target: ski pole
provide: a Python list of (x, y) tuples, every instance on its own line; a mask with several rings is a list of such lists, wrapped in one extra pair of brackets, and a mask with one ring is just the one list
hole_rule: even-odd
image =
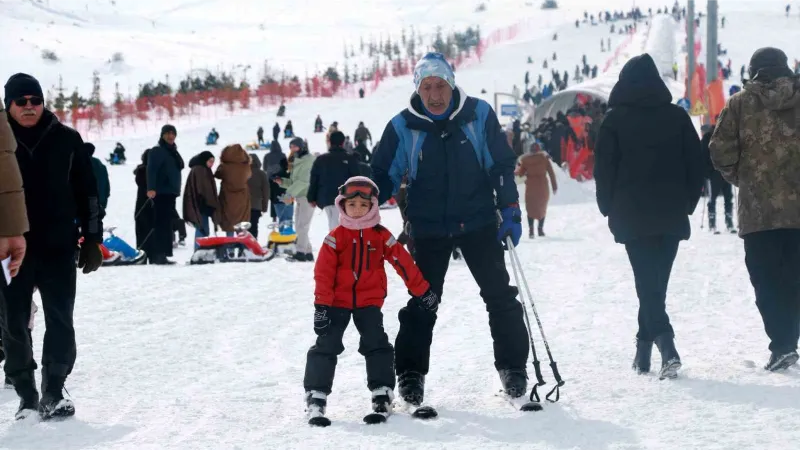
[(707, 202), (705, 201), (705, 197), (701, 197), (701, 198), (703, 202), (703, 208), (701, 216), (701, 225), (700, 227), (702, 231), (704, 228), (705, 217)]
[[(530, 290), (526, 279), (523, 275), (521, 262), (511, 239), (509, 235), (507, 242), (512, 262), (512, 267), (515, 263), (521, 276), (522, 280), (530, 306), (536, 320), (550, 363), (551, 368), (557, 385), (546, 395), (546, 399), (554, 403), (558, 401), (560, 397), (560, 389), (565, 383), (561, 377), (557, 367), (557, 363), (554, 359), (548, 342)], [(555, 400), (549, 399), (555, 392)]]

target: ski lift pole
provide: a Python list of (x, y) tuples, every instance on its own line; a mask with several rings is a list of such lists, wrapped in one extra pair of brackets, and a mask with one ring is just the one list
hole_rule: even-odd
[[(519, 258), (510, 236), (506, 238), (512, 263), (512, 269), (515, 264), (520, 274), (528, 301), (537, 323), (550, 363), (551, 368), (557, 385), (546, 395), (546, 399), (554, 403), (560, 399), (560, 389), (565, 383), (561, 377), (557, 367), (557, 364), (552, 355), (550, 347), (545, 335), (541, 321), (534, 303), (532, 295), (526, 279), (523, 275), (521, 262)], [(555, 393), (555, 399), (552, 401), (550, 397)], [(533, 391), (531, 395), (533, 398)]]

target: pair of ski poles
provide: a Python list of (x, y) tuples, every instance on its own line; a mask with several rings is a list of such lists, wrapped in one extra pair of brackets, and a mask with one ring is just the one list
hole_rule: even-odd
[[(520, 297), (524, 297), (521, 288), (523, 285), (527, 298), (527, 302), (535, 317), (546, 351), (556, 383), (556, 386), (544, 397), (549, 401), (555, 403), (560, 399), (560, 389), (565, 383), (562, 379), (552, 355), (551, 350), (545, 335), (541, 321), (534, 303), (532, 295), (526, 279), (524, 276), (521, 262), (512, 241), (510, 235), (506, 240), (510, 256), (512, 269), (515, 281), (518, 288)], [(533, 364), (537, 381), (533, 387), (529, 398), (531, 401), (540, 402), (540, 397), (537, 391), (537, 387), (546, 385), (542, 374), (534, 343), (533, 334), (525, 301), (520, 299), (528, 332), (533, 359)], [(550, 398), (555, 393), (555, 399)], [(521, 278), (522, 284), (519, 283)]]

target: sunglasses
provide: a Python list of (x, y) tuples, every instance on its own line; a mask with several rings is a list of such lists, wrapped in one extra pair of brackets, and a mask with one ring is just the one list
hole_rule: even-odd
[(43, 98), (37, 97), (25, 98), (23, 97), (13, 100), (14, 104), (19, 107), (25, 107), (29, 101), (32, 106), (41, 106), (44, 102)]
[(351, 199), (356, 197), (360, 197), (369, 201), (373, 197), (377, 197), (378, 193), (377, 189), (370, 184), (363, 183), (353, 184), (344, 185), (339, 188), (339, 194), (343, 196), (346, 199)]

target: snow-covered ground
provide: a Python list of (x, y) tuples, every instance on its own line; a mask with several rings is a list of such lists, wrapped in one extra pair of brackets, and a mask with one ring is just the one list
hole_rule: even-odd
[[(767, 345), (745, 267), (741, 241), (733, 235), (713, 236), (699, 229), (702, 206), (692, 220), (694, 238), (683, 243), (673, 272), (668, 303), (684, 365), (681, 379), (662, 383), (653, 376), (636, 376), (629, 368), (634, 351), (637, 299), (624, 247), (616, 245), (596, 207), (592, 184), (581, 185), (560, 177), (561, 188), (551, 203), (546, 239), (524, 240), (518, 250), (547, 335), (565, 381), (561, 401), (529, 416), (515, 411), (494, 394), (501, 388), (495, 371), (485, 309), (464, 262), (452, 262), (435, 334), (426, 398), (439, 409), (440, 419), (419, 423), (400, 413), (383, 426), (367, 427), (360, 420), (370, 406), (362, 357), (356, 352), (358, 335), (353, 327), (347, 332), (328, 409), (334, 425), (324, 430), (307, 428), (303, 417), (302, 380), (306, 350), (313, 343), (311, 266), (275, 260), (265, 264), (110, 268), (79, 278), (75, 316), (79, 359), (67, 385), (77, 404), (77, 417), (64, 423), (13, 422), (17, 399), (11, 391), (0, 391), (0, 448), (126, 449), (203, 448), (419, 448), (630, 449), (649, 448), (712, 449), (788, 447), (800, 438), (796, 420), (800, 409), (800, 371), (769, 375), (759, 368), (767, 356)], [(567, 15), (488, 52), (481, 64), (458, 71), (455, 79), (470, 93), (508, 91), (513, 84), (521, 85), (526, 69), (535, 81), (543, 59), (558, 51), (558, 69), (572, 72), (585, 51), (590, 62), (601, 65), (609, 55), (600, 53), (596, 42), (608, 33), (606, 26), (573, 28)], [(409, 78), (387, 81), (375, 95), (362, 99), (330, 99), (289, 105), (286, 119), (292, 119), (299, 136), (308, 137), (312, 151), (323, 151), (323, 136), (310, 134), (314, 117), (319, 113), (327, 124), (337, 119), (348, 133), (363, 119), (376, 139), (387, 120), (404, 106), (412, 89)], [(728, 20), (720, 38), (738, 62), (762, 43), (786, 47), (791, 58), (798, 31), (783, 17), (783, 2), (761, 1), (727, 11), (725, 0), (720, 5)], [(135, 186), (131, 172), (142, 150), (155, 144), (157, 128), (126, 139), (131, 165), (110, 167), (112, 191), (106, 224), (118, 226), (118, 234), (132, 242)], [(253, 115), (221, 119), (213, 124), (222, 135), (221, 144), (251, 141), (258, 126), (271, 127), (273, 116)], [(384, 323), (391, 338), (397, 333), (396, 311), (407, 301), (405, 287), (391, 275)], [(208, 123), (178, 129), (178, 147), (186, 159), (202, 150)], [(326, 219), (318, 212), (311, 226), (312, 245), (317, 249), (326, 233)], [(7, 11), (40, 11), (42, 4), (2, 2)], [(384, 223), (394, 232), (401, 230), (398, 211), (383, 211)], [(150, 18), (155, 2), (140, 2), (126, 10)], [(44, 325), (40, 312), (34, 336), (39, 355)], [(95, 142), (99, 153), (110, 151), (116, 139)], [(190, 250), (177, 250), (176, 260), (187, 262)], [(207, 12), (200, 15), (224, 22), (225, 16)], [(16, 65), (4, 61), (3, 72), (16, 72)], [(576, 10), (592, 2), (575, 1)], [(553, 384), (545, 359), (545, 377)], [(539, 356), (545, 354), (537, 335)]]

